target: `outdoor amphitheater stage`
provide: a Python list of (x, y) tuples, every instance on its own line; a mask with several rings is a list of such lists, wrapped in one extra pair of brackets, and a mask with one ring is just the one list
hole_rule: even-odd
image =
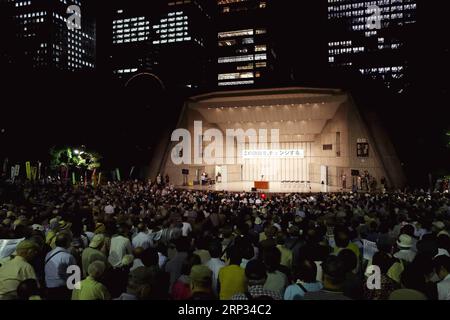
[[(268, 181), (270, 188), (265, 192), (339, 192), (345, 180), (347, 188), (356, 183), (357, 177), (367, 174), (379, 182), (384, 179), (390, 187), (400, 188), (405, 184), (402, 167), (394, 149), (382, 127), (377, 120), (360, 111), (365, 109), (356, 105), (350, 93), (339, 89), (324, 89), (295, 87), (216, 92), (193, 97), (187, 100), (180, 115), (176, 129), (162, 141), (154, 154), (149, 175), (155, 177), (159, 174), (170, 177), (170, 182), (177, 186), (188, 185), (187, 189), (242, 191), (251, 191), (255, 181), (263, 182)], [(217, 183), (209, 186), (200, 186), (203, 176)], [(310, 181), (306, 186), (302, 181)]]
[[(270, 182), (269, 185), (269, 189), (258, 189), (257, 192), (270, 193), (313, 193), (326, 192), (331, 193), (336, 192), (340, 192), (343, 190), (341, 188), (330, 186), (326, 186), (316, 183), (298, 183), (294, 182), (292, 183)], [(248, 182), (245, 181), (241, 182), (236, 182), (218, 183), (210, 185), (176, 186), (177, 189), (211, 191), (243, 192), (251, 192), (254, 185), (254, 182)]]

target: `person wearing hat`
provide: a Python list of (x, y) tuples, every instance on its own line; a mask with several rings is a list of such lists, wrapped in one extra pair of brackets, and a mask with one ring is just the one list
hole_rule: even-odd
[(441, 231), (437, 234), (437, 238), (438, 237), (442, 235), (446, 236), (450, 238), (450, 236), (449, 232), (445, 231), (447, 230), (443, 230)]
[(213, 293), (212, 286), (212, 280), (213, 274), (211, 270), (207, 266), (203, 265), (195, 265), (191, 267), (190, 278), (190, 287), (192, 295), (191, 294), (190, 300), (215, 300), (215, 297)]
[(88, 266), (95, 261), (101, 261), (107, 264), (107, 258), (105, 254), (102, 250), (104, 244), (105, 238), (103, 234), (96, 234), (92, 239), (88, 247), (83, 250), (81, 258), (82, 260), (82, 267), (83, 277), (86, 277), (87, 275)]
[(411, 263), (414, 259), (416, 255), (416, 253), (411, 249), (413, 246), (413, 240), (411, 236), (406, 234), (401, 234), (398, 239), (397, 242), (397, 246), (398, 250), (394, 255), (395, 258), (399, 259), (408, 263)]
[(56, 235), (60, 229), (60, 223), (59, 225), (60, 219), (59, 215), (58, 217), (52, 218), (49, 222), (49, 229), (46, 234), (46, 244), (50, 246), (54, 249), (54, 243), (56, 236)]
[(72, 292), (72, 300), (110, 300), (111, 297), (106, 287), (99, 281), (103, 275), (105, 271), (106, 267), (105, 263), (101, 261), (94, 261), (89, 265), (88, 270), (88, 276), (85, 280), (81, 281), (79, 289), (75, 288)]
[(16, 253), (14, 257), (2, 263), (0, 270), (0, 300), (9, 300), (17, 298), (17, 288), (22, 281), (29, 279), (37, 279), (34, 269), (30, 263), (37, 255), (39, 251), (39, 247), (37, 243), (29, 240), (23, 240), (16, 246)]
[(38, 224), (33, 224), (31, 227), (33, 231), (45, 232), (45, 228), (42, 225)]
[(97, 234), (104, 234), (106, 232), (106, 228), (105, 224), (101, 223), (96, 223), (94, 233)]
[(252, 260), (247, 263), (245, 271), (245, 275), (247, 279), (248, 286), (248, 290), (245, 292), (236, 294), (232, 296), (231, 300), (282, 300), (282, 296), (277, 292), (270, 290), (264, 289), (264, 285), (267, 279), (267, 271), (266, 267), (262, 261), (258, 260)]

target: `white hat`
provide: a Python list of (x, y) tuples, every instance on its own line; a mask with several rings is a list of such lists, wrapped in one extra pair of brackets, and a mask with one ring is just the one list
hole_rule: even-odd
[(447, 235), (445, 236), (450, 237), (450, 235), (447, 231), (443, 230), (441, 231), (437, 234), (438, 237), (442, 235)]
[(43, 226), (38, 224), (33, 224), (32, 226), (32, 230), (37, 230), (43, 232), (45, 231), (43, 230), (45, 230)]
[(258, 225), (262, 224), (262, 221), (260, 217), (256, 217), (255, 220), (255, 224)]
[(397, 244), (399, 247), (406, 248), (411, 248), (413, 245), (413, 241), (412, 237), (406, 234), (401, 234), (398, 239)]

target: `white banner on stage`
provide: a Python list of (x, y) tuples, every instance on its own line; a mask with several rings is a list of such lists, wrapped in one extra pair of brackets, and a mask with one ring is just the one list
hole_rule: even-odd
[(242, 150), (242, 158), (247, 159), (259, 159), (276, 158), (280, 159), (285, 158), (304, 158), (304, 149), (283, 149), (263, 150), (258, 149), (254, 150)]

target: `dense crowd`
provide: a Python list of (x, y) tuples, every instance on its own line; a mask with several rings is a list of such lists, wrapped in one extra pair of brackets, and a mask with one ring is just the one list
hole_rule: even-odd
[(75, 186), (53, 183), (43, 185), (24, 183), (3, 186), (0, 193), (0, 299), (97, 300), (213, 300), (340, 300), (408, 299), (450, 300), (450, 197), (448, 193), (413, 192), (310, 194), (271, 194), (178, 190), (160, 181), (156, 184), (140, 181), (112, 182), (95, 188), (88, 186)]

